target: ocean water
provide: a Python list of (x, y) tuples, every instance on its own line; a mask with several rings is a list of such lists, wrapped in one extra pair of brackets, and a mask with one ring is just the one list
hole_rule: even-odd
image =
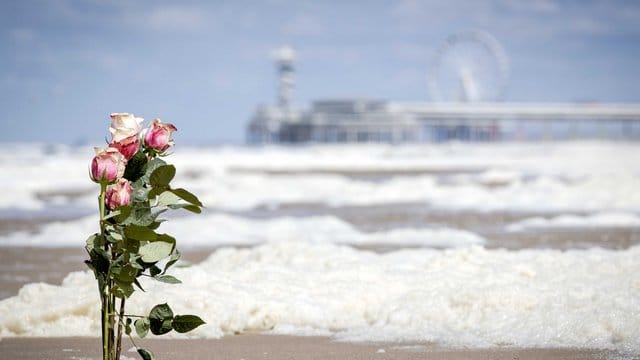
[[(173, 272), (186, 283), (172, 286), (153, 282), (144, 283), (150, 294), (136, 294), (130, 303), (132, 312), (147, 312), (154, 303), (168, 301), (177, 313), (200, 313), (208, 324), (188, 336), (215, 337), (247, 331), (329, 335), (340, 339), (433, 342), (453, 347), (492, 347), (496, 346), (606, 348), (640, 353), (640, 245), (636, 245), (640, 229), (640, 143), (584, 142), (550, 143), (450, 144), (393, 146), (381, 145), (352, 146), (176, 148), (169, 160), (179, 168), (175, 183), (198, 194), (208, 208), (201, 216), (174, 216), (160, 229), (176, 236), (180, 247), (212, 252), (206, 261)], [(98, 187), (87, 179), (91, 148), (13, 144), (0, 148), (0, 179), (6, 187), (0, 203), (0, 246), (15, 246), (81, 248), (87, 235), (96, 231), (95, 207)], [(27, 283), (17, 295), (0, 301), (0, 337), (27, 336), (95, 336), (99, 335), (98, 296), (91, 273), (74, 271), (61, 284)], [(577, 243), (585, 233), (601, 232), (608, 239), (616, 235), (610, 228), (632, 235), (625, 245), (604, 250), (597, 241), (579, 249), (560, 250), (544, 243), (545, 231), (559, 232)], [(492, 247), (492, 233), (506, 237), (539, 233), (540, 239), (509, 250)], [(408, 218), (399, 215), (398, 209), (419, 209), (421, 215)], [(12, 229), (15, 220), (32, 225)], [(469, 226), (469, 216), (482, 219)]]

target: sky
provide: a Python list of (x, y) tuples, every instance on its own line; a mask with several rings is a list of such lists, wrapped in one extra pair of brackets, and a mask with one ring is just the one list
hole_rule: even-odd
[(640, 103), (640, 1), (518, 1), (514, 0), (382, 1), (315, 1), (293, 0), (251, 1), (139, 1), (5, 0), (0, 2), (0, 70), (1, 142), (91, 143), (106, 138), (110, 112), (129, 112), (149, 120), (158, 117), (179, 127), (176, 140), (191, 144), (243, 143), (248, 120), (258, 104), (273, 104), (276, 100), (276, 73), (270, 54), (282, 44), (289, 44), (297, 50), (295, 105), (306, 108), (313, 100), (331, 98), (370, 98), (400, 101), (431, 101), (427, 85), (432, 60), (447, 37), (460, 31), (481, 30), (489, 32), (499, 41), (509, 60), (510, 76), (506, 94), (506, 101), (583, 101)]

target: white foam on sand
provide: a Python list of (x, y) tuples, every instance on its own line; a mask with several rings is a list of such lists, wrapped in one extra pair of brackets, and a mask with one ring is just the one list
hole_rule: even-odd
[[(136, 293), (128, 303), (128, 313), (145, 313), (155, 304), (167, 301), (178, 314), (192, 313), (200, 315), (208, 323), (188, 336), (211, 338), (238, 332), (263, 331), (331, 334), (346, 340), (380, 340), (433, 341), (447, 346), (488, 347), (498, 346), (604, 348), (635, 352), (640, 351), (640, 263), (640, 246), (618, 251), (599, 249), (559, 251), (555, 250), (489, 250), (475, 246), (443, 250), (428, 249), (399, 251), (379, 254), (336, 245), (287, 241), (270, 243), (247, 249), (226, 248), (218, 250), (202, 263), (188, 268), (175, 269), (172, 273), (186, 282), (180, 286), (144, 281), (147, 294)], [(29, 284), (22, 288), (17, 296), (0, 301), (0, 336), (96, 336), (100, 334), (99, 307), (95, 281), (89, 271), (69, 274), (61, 285)]]
[(612, 228), (636, 228), (640, 227), (640, 216), (634, 213), (618, 212), (605, 212), (588, 215), (579, 215), (565, 214), (549, 218), (541, 217), (535, 217), (529, 218), (510, 224), (506, 228), (507, 231), (520, 231), (532, 229), (585, 229), (601, 227)]
[(65, 203), (64, 199), (56, 198), (55, 193), (87, 193), (94, 187), (88, 177), (89, 171), (89, 163), (93, 155), (91, 147), (81, 148), (73, 148), (62, 145), (49, 146), (40, 144), (0, 144), (0, 181), (3, 185), (3, 192), (0, 198), (0, 208), (6, 208), (32, 210), (42, 210), (47, 203), (41, 199), (43, 195), (52, 195), (53, 202)]
[[(396, 146), (382, 145), (360, 145), (285, 147), (256, 147), (179, 148), (169, 160), (178, 167), (175, 183), (196, 193), (209, 208), (244, 210), (260, 206), (277, 206), (290, 203), (319, 203), (331, 206), (401, 203), (422, 203), (438, 208), (485, 210), (533, 210), (537, 211), (580, 210), (598, 211), (617, 210), (640, 211), (640, 166), (634, 155), (640, 152), (640, 143), (626, 143), (581, 141), (556, 143), (505, 143), (433, 144)], [(0, 202), (0, 209), (45, 209), (51, 203), (94, 209), (98, 188), (88, 180), (88, 166), (92, 156), (91, 148), (50, 147), (39, 145), (5, 145), (0, 146), (0, 179), (4, 187)], [(382, 172), (393, 176), (371, 182), (330, 172)], [(428, 173), (417, 176), (402, 174), (405, 170), (429, 172), (446, 170), (459, 173), (444, 178)], [(268, 171), (285, 172), (274, 175)]]
[[(454, 247), (485, 243), (485, 239), (471, 232), (447, 228), (408, 228), (368, 233), (360, 231), (349, 224), (333, 216), (287, 217), (268, 219), (253, 219), (223, 214), (207, 214), (197, 216), (179, 217), (162, 224), (157, 231), (167, 233), (177, 238), (181, 248), (196, 247), (211, 247), (225, 245), (252, 245), (277, 240), (288, 240), (318, 243), (334, 243), (367, 246), (385, 245), (390, 246), (409, 246)], [(44, 226), (38, 233), (16, 232), (0, 237), (0, 246), (76, 247), (83, 246), (85, 239), (98, 230), (97, 220), (95, 216), (88, 216), (77, 220), (53, 222)]]

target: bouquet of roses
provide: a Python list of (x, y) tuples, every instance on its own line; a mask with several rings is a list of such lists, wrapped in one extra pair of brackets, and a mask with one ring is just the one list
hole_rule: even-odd
[(133, 328), (141, 339), (150, 331), (157, 336), (173, 330), (182, 333), (190, 331), (203, 324), (203, 320), (194, 315), (174, 315), (168, 304), (158, 304), (146, 315), (134, 315), (125, 313), (125, 302), (134, 292), (136, 288), (143, 290), (139, 277), (147, 277), (166, 283), (181, 283), (175, 276), (167, 274), (167, 270), (179, 260), (180, 254), (176, 248), (176, 239), (169, 235), (157, 231), (162, 221), (158, 216), (169, 209), (183, 209), (199, 214), (203, 206), (196, 196), (184, 189), (172, 187), (170, 183), (175, 175), (176, 169), (162, 159), (173, 145), (172, 134), (177, 130), (174, 125), (155, 119), (147, 129), (142, 130), (143, 119), (127, 113), (111, 114), (111, 128), (112, 139), (106, 149), (96, 148), (96, 154), (91, 163), (90, 178), (100, 185), (99, 206), (99, 231), (87, 239), (86, 248), (90, 258), (84, 262), (92, 269), (97, 280), (101, 301), (103, 360), (114, 360), (120, 358), (123, 328), (143, 359), (154, 359), (150, 351), (137, 347), (131, 336)]

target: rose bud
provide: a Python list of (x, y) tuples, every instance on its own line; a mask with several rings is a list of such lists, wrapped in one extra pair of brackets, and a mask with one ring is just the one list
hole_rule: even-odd
[(112, 142), (119, 142), (125, 139), (135, 135), (139, 134), (142, 126), (143, 120), (142, 118), (136, 118), (133, 114), (123, 113), (114, 113), (110, 115), (112, 122), (109, 130), (112, 135)]
[(129, 137), (123, 139), (119, 141), (112, 141), (108, 146), (118, 149), (121, 154), (128, 160), (132, 158), (137, 152), (140, 144), (138, 133)]
[(100, 182), (104, 179), (109, 183), (112, 183), (123, 176), (125, 171), (126, 161), (125, 157), (115, 148), (106, 148), (108, 149), (95, 148), (96, 155), (91, 162), (90, 174), (93, 181)]
[(120, 206), (126, 205), (130, 204), (132, 195), (133, 189), (127, 180), (123, 178), (120, 178), (117, 183), (108, 186), (106, 192), (106, 196), (105, 200), (107, 208), (112, 210)]
[(170, 147), (174, 145), (174, 143), (170, 135), (178, 129), (172, 124), (162, 122), (158, 119), (154, 119), (150, 127), (147, 129), (145, 131), (143, 140), (146, 147), (153, 149), (161, 153), (168, 149)]

